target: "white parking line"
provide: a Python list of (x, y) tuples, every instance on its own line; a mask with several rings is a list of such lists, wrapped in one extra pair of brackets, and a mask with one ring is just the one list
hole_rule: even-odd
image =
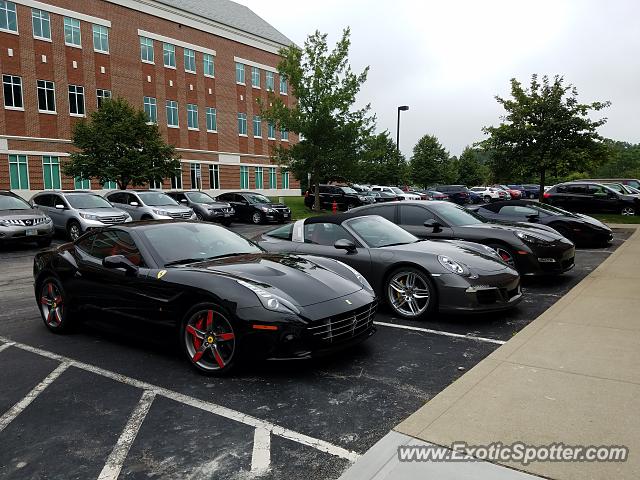
[[(22, 399), (0, 417), (0, 432), (4, 430), (19, 414), (37, 398), (40, 393), (41, 393), (70, 366), (70, 362), (64, 361), (43, 380), (37, 385)], [(14, 343), (14, 347), (19, 345)]]
[(251, 471), (253, 474), (260, 475), (265, 473), (269, 469), (270, 463), (270, 438), (271, 432), (263, 428), (255, 428), (252, 458)]
[(585, 253), (603, 253), (610, 254), (614, 252), (613, 250), (594, 250), (585, 249), (581, 249), (576, 251), (576, 252)]
[[(71, 359), (58, 354), (24, 344), (15, 342), (13, 346), (42, 356), (64, 362), (71, 366), (144, 390), (150, 390), (157, 394), (178, 402), (257, 428), (264, 428), (273, 434), (316, 449), (323, 452), (354, 462), (361, 456), (357, 453), (343, 448), (323, 440), (306, 435), (257, 418), (226, 407), (192, 397), (155, 385), (120, 374), (98, 367)], [(13, 341), (4, 337), (0, 337), (0, 341), (7, 342)]]
[(376, 325), (415, 331), (444, 336), (467, 339), (476, 341), (496, 344), (501, 345), (507, 342), (504, 341), (490, 338), (480, 337), (468, 334), (458, 334), (450, 332), (429, 329), (410, 326), (399, 324), (395, 324), (384, 322), (374, 321), (373, 323)]
[(107, 460), (97, 480), (116, 480), (118, 477), (131, 446), (136, 437), (141, 426), (151, 406), (156, 395), (153, 391), (145, 390), (138, 404), (129, 419), (122, 433)]
[(6, 349), (15, 344), (13, 343), (15, 342), (8, 342), (1, 345), (0, 346), (0, 352), (1, 352)]

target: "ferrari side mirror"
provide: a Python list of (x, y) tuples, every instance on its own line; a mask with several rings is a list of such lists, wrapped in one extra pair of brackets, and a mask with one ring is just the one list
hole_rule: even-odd
[(132, 262), (122, 255), (112, 255), (104, 258), (102, 262), (103, 267), (110, 269), (122, 268), (126, 271), (127, 275), (135, 275), (138, 271), (138, 267), (132, 263)]

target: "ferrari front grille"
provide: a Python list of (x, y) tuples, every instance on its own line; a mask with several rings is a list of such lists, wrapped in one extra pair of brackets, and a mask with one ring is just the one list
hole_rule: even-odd
[(373, 325), (373, 321), (377, 308), (377, 301), (348, 312), (321, 320), (319, 324), (306, 328), (315, 340), (319, 340), (326, 343), (332, 343), (355, 337), (367, 330)]

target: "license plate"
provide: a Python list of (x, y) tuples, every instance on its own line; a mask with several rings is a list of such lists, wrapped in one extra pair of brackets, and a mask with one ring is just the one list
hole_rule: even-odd
[(284, 216), (286, 218), (288, 218), (290, 215), (291, 214), (285, 213)]
[(37, 229), (27, 229), (26, 232), (26, 236), (34, 236), (38, 234)]

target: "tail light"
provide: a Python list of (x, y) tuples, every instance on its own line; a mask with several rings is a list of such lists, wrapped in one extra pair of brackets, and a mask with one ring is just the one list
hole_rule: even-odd
[(543, 197), (544, 198), (550, 198), (551, 196), (551, 194), (547, 192), (544, 192)]

